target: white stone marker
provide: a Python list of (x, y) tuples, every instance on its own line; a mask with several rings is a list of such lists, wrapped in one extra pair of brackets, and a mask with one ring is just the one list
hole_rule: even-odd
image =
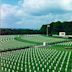
[(43, 42), (43, 46), (46, 46), (46, 42)]

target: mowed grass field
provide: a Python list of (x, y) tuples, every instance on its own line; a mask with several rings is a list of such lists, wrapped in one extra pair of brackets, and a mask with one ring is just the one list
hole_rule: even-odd
[(50, 43), (60, 42), (63, 41), (67, 41), (67, 39), (60, 38), (48, 37), (40, 35), (20, 35), (22, 36), (16, 35), (8, 35), (4, 36), (0, 36), (0, 50), (2, 50), (15, 49), (29, 46), (42, 45), (44, 41), (45, 42), (49, 44)]
[(13, 38), (17, 37), (17, 35), (8, 35), (10, 36), (6, 35), (8, 36), (0, 36), (0, 51), (5, 50), (11, 49), (15, 49), (25, 47), (35, 45), (31, 43), (18, 41)]
[[(24, 35), (20, 36), (16, 35), (12, 35), (8, 36), (0, 36), (0, 41), (1, 47), (0, 45), (0, 50), (4, 50), (18, 48), (29, 46), (33, 46), (32, 47), (20, 50), (11, 51), (5, 52), (1, 52), (0, 55), (0, 72), (72, 72), (72, 43), (71, 39), (70, 41), (67, 39), (62, 38), (48, 37), (40, 35)], [(43, 44), (43, 42), (45, 42), (48, 44), (46, 45), (48, 46), (40, 47), (33, 47), (36, 46), (38, 45), (38, 46)], [(50, 45), (47, 45), (49, 44), (51, 43), (55, 43), (56, 44)], [(61, 43), (57, 43), (58, 42), (63, 42)], [(66, 42), (67, 41), (69, 42)]]

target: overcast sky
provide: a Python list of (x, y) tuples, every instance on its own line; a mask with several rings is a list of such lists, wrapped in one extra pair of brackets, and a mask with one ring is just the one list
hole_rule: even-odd
[(0, 28), (24, 28), (35, 29), (39, 29), (43, 24), (47, 24), (52, 22), (61, 21), (72, 21), (72, 0), (2, 0), (0, 3), (0, 15), (1, 13), (0, 18)]

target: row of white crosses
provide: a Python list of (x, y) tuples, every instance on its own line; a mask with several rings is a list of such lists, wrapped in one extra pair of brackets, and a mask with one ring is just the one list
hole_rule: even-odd
[(6, 37), (0, 37), (0, 50), (6, 50), (10, 49), (14, 48), (12, 49), (17, 48), (21, 48), (26, 46), (30, 46), (31, 44), (18, 41), (14, 39), (14, 35), (13, 37), (11, 36), (12, 37), (8, 36), (10, 37), (4, 36)]
[(4, 43), (5, 42), (9, 41), (10, 40), (14, 40), (14, 38), (12, 37), (3, 37), (5, 38), (1, 37), (0, 40), (0, 42)]
[(12, 40), (15, 40), (13, 39), (15, 38), (11, 37), (3, 36), (5, 37), (0, 37), (0, 50), (4, 49), (4, 46), (6, 49), (5, 45), (6, 47), (6, 43)]
[(70, 58), (71, 54), (71, 52), (69, 52), (69, 53), (66, 65), (65, 71), (67, 72), (69, 63)]
[(1, 42), (3, 43), (11, 40), (15, 40), (13, 39), (17, 36), (12, 35), (8, 35), (6, 36), (1, 36), (0, 38), (0, 42)]
[(19, 51), (16, 51), (9, 54), (9, 53), (5, 56), (4, 54), (1, 58), (1, 69), (6, 72), (40, 72), (38, 71), (45, 72), (55, 72), (58, 68), (58, 72), (61, 72), (64, 64), (66, 61), (65, 68), (64, 66), (65, 72), (66, 72), (68, 71), (68, 67), (70, 63), (69, 62), (71, 54), (71, 52), (59, 51), (52, 49), (46, 49), (40, 48), (42, 49), (38, 48), (30, 48), (32, 49), (27, 49)]
[(72, 42), (64, 42), (66, 43), (61, 43), (55, 45), (61, 45), (68, 46), (72, 46)]

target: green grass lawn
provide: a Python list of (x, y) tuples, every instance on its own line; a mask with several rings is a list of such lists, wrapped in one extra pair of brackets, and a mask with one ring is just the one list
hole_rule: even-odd
[(50, 37), (39, 35), (29, 35), (27, 36), (21, 36), (21, 39), (33, 42), (44, 43), (42, 42), (50, 43), (59, 42), (68, 40), (69, 39), (60, 38)]
[(66, 46), (62, 45), (54, 45), (47, 48), (54, 49), (55, 49), (59, 51), (72, 51), (72, 46), (68, 46), (64, 45)]
[(4, 36), (2, 37), (1, 35), (0, 40), (0, 51), (4, 50), (13, 49), (21, 48), (29, 46), (34, 46), (35, 44), (24, 42), (18, 41), (13, 38), (18, 37), (16, 36), (12, 36), (14, 35), (11, 36), (7, 37), (9, 36)]
[(18, 37), (18, 35), (8, 35), (10, 36), (7, 35), (5, 36), (0, 36), (0, 51), (3, 50), (14, 49), (21, 48), (29, 46), (42, 45), (44, 41), (45, 42), (49, 44), (50, 43), (58, 42), (65, 41), (66, 41), (66, 39), (60, 38), (48, 37), (40, 35), (23, 35)]
[[(19, 50), (7, 52), (0, 53), (0, 72), (72, 72), (72, 41), (68, 42), (65, 42), (52, 45), (51, 45), (47, 47), (41, 47), (43, 48), (39, 47), (41, 48), (38, 47), (34, 48), (36, 47), (25, 49)], [(16, 48), (18, 48), (26, 46), (30, 46), (42, 44), (44, 42), (49, 43), (47, 44), (51, 43), (64, 41), (67, 39), (60, 38), (48, 37), (40, 35), (30, 35), (28, 36), (26, 35), (22, 36), (8, 36), (0, 37), (0, 45), (1, 43), (0, 50), (2, 50)]]

